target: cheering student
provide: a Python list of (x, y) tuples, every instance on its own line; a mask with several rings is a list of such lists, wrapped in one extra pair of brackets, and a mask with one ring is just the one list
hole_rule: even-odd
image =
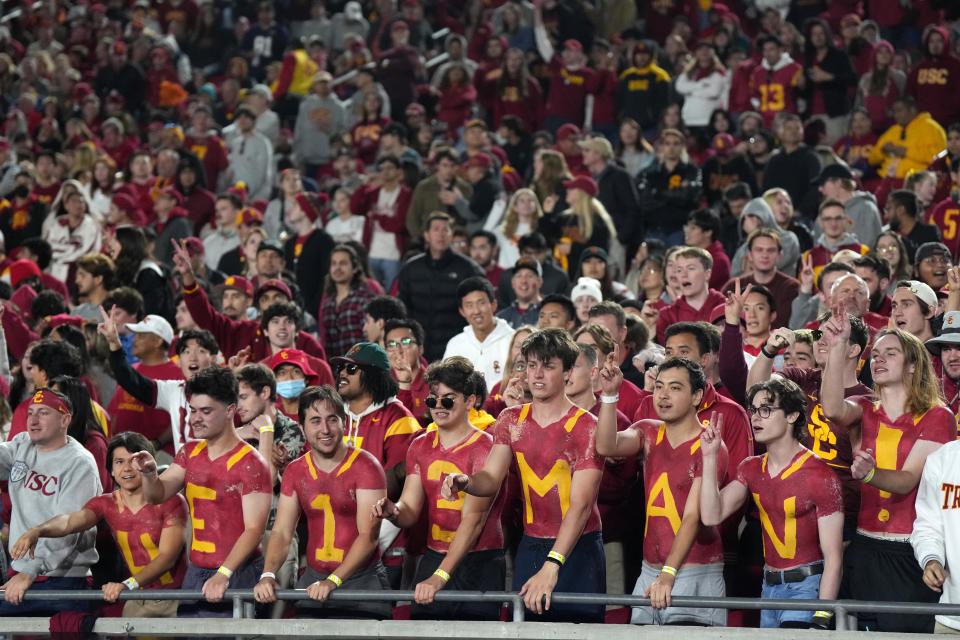
[[(702, 425), (697, 414), (706, 388), (706, 377), (700, 365), (686, 358), (669, 358), (658, 367), (654, 395), (658, 420), (640, 420), (621, 433), (616, 430), (616, 404), (622, 376), (615, 352), (608, 355), (600, 374), (602, 391), (596, 443), (598, 454), (616, 458), (643, 458), (646, 500), (642, 571), (632, 593), (651, 598), (651, 607), (634, 608), (631, 622), (635, 624), (695, 624), (723, 627), (726, 623), (726, 610), (671, 607), (672, 594), (720, 598), (725, 595), (723, 547), (718, 527), (702, 525), (700, 519), (700, 496), (703, 468), (700, 454)], [(720, 444), (719, 453), (720, 462), (712, 467), (716, 485), (723, 484), (726, 474), (726, 447)], [(722, 432), (723, 417), (713, 413), (709, 422)]]
[(472, 425), (469, 420), (470, 409), (476, 405), (475, 371), (468, 360), (453, 356), (430, 366), (424, 379), (431, 392), (425, 402), (436, 425), (411, 442), (406, 461), (407, 474), (400, 499), (395, 504), (385, 497), (374, 507), (374, 515), (381, 519), (386, 518), (403, 529), (417, 525), (425, 508), (427, 517), (427, 551), (419, 561), (415, 578), (415, 605), (411, 613), (414, 618), (445, 619), (478, 619), (495, 620), (499, 618), (500, 603), (434, 603), (434, 595), (443, 588), (461, 591), (500, 591), (505, 583), (504, 541), (500, 518), (503, 500), (471, 496), (459, 496), (450, 502), (439, 495), (444, 476), (453, 473), (474, 473), (482, 469), (494, 442), (493, 437)]
[[(850, 474), (861, 483), (861, 501), (856, 535), (846, 552), (844, 560), (845, 581), (851, 597), (858, 600), (881, 601), (937, 602), (937, 594), (926, 587), (909, 542), (916, 514), (915, 504), (918, 487), (927, 457), (945, 443), (956, 439), (957, 426), (955, 417), (943, 404), (928, 352), (922, 342), (913, 335), (898, 329), (889, 329), (879, 332), (873, 346), (870, 367), (876, 390), (876, 401), (868, 397), (844, 398), (843, 372), (851, 327), (845, 308), (841, 304), (822, 327), (830, 349), (822, 377), (821, 400), (826, 418), (842, 427), (849, 427), (855, 452)], [(933, 616), (904, 616), (897, 614), (860, 614), (858, 626), (864, 630), (931, 633), (934, 625)]]
[(330, 386), (310, 387), (301, 397), (300, 417), (309, 447), (307, 452), (288, 466), (283, 477), (276, 518), (269, 543), (262, 573), (254, 589), (256, 601), (263, 603), (275, 602), (278, 583), (276, 573), (285, 561), (301, 515), (306, 514), (308, 534), (306, 549), (307, 566), (297, 583), (297, 589), (306, 588), (311, 601), (299, 603), (299, 613), (327, 617), (335, 612), (352, 616), (382, 618), (390, 616), (391, 608), (388, 602), (337, 602), (333, 608), (326, 604), (330, 593), (337, 589), (372, 590), (389, 589), (386, 572), (376, 553), (380, 523), (372, 514), (373, 508), (386, 494), (386, 480), (383, 468), (374, 456), (344, 439), (346, 415), (342, 398)]
[(595, 450), (596, 419), (585, 410), (574, 406), (565, 394), (565, 385), (580, 350), (563, 329), (546, 329), (535, 333), (524, 341), (521, 352), (526, 364), (526, 376), (533, 402), (504, 409), (493, 428), (494, 445), (482, 469), (472, 474), (450, 474), (444, 480), (440, 496), (450, 501), (460, 491), (479, 497), (492, 497), (497, 495), (513, 461), (518, 469), (523, 497), (523, 534), (516, 557), (512, 588), (519, 591), (534, 620), (602, 622), (604, 609), (602, 605), (551, 605), (552, 592), (604, 593), (605, 587), (605, 563), (597, 498), (604, 460)]
[(133, 468), (142, 474), (144, 495), (149, 503), (162, 504), (183, 489), (190, 508), (191, 536), (189, 563), (183, 583), (184, 590), (200, 590), (209, 605), (196, 603), (181, 604), (178, 617), (230, 617), (230, 608), (219, 605), (228, 587), (240, 589), (250, 588), (256, 583), (263, 565), (259, 547), (265, 528), (272, 498), (270, 469), (254, 447), (240, 439), (233, 425), (238, 401), (238, 383), (231, 370), (210, 366), (186, 382), (185, 390), (190, 409), (189, 424), (198, 440), (187, 443), (178, 452), (172, 464), (159, 476), (155, 458), (146, 450), (132, 455)]
[[(102, 586), (104, 601), (115, 602), (122, 591), (142, 589), (179, 589), (185, 573), (183, 532), (187, 514), (187, 504), (181, 494), (175, 494), (159, 505), (148, 503), (144, 495), (142, 474), (132, 467), (132, 455), (141, 451), (153, 454), (155, 449), (145, 436), (135, 432), (125, 432), (112, 437), (107, 452), (112, 477), (118, 488), (111, 493), (92, 498), (80, 510), (60, 515), (26, 531), (11, 548), (11, 556), (16, 559), (32, 556), (40, 538), (60, 538), (85, 532), (105, 520), (122, 555), (130, 577), (121, 582), (108, 582)], [(178, 605), (176, 600), (145, 600), (126, 600), (121, 614), (125, 617), (175, 617)]]
[[(761, 598), (816, 599), (832, 600), (837, 596), (841, 577), (843, 512), (840, 484), (830, 468), (799, 442), (806, 425), (806, 397), (794, 382), (778, 377), (750, 388), (747, 395), (748, 408), (757, 443), (766, 446), (766, 454), (747, 458), (739, 465), (736, 477), (721, 490), (715, 479), (721, 462), (721, 430), (714, 424), (706, 426), (701, 437), (703, 479), (700, 494), (701, 520), (706, 525), (717, 525), (737, 511), (751, 496), (758, 510), (763, 530), (764, 570)], [(830, 612), (762, 610), (761, 626), (765, 628), (785, 628), (828, 627), (832, 616)]]

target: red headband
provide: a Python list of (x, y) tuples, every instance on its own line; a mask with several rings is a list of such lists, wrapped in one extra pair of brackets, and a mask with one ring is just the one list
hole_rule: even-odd
[(59, 394), (49, 389), (40, 389), (34, 393), (31, 403), (35, 405), (40, 404), (47, 406), (63, 414), (68, 414), (72, 415), (72, 411), (67, 403)]

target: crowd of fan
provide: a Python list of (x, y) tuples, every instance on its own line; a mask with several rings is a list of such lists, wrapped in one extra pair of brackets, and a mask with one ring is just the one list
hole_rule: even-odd
[[(56, 615), (50, 629), (88, 625), (78, 603), (23, 600), (28, 590), (98, 587), (111, 604), (126, 590), (181, 587), (203, 591), (201, 602), (134, 600), (102, 607), (101, 616), (219, 615), (226, 586), (255, 588), (261, 615), (285, 615), (274, 590), (295, 585), (309, 590), (296, 615), (499, 619), (499, 604), (433, 602), (438, 590), (520, 590), (534, 619), (603, 621), (603, 607), (549, 604), (552, 592), (636, 593), (652, 600), (629, 615), (633, 623), (831, 627), (830, 611), (751, 613), (670, 606), (675, 595), (957, 602), (949, 539), (960, 542), (960, 449), (955, 448), (960, 397), (960, 267), (960, 8), (945, 0), (550, 0), (449, 3), (445, 0), (126, 1), (17, 3), (7, 0), (0, 23), (0, 367), (5, 585), (0, 615)], [(334, 589), (416, 588), (413, 608), (327, 600)], [(933, 631), (933, 616), (864, 615), (862, 630)], [(960, 634), (960, 617), (937, 616), (936, 631)]]

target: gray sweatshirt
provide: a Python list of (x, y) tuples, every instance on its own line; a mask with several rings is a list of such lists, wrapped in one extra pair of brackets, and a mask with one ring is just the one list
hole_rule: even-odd
[[(310, 94), (304, 98), (300, 105), (294, 131), (293, 149), (301, 162), (312, 164), (323, 164), (329, 161), (331, 157), (330, 141), (343, 133), (347, 126), (347, 114), (341, 102), (333, 95), (323, 98), (316, 94)], [(328, 119), (323, 128), (312, 120), (312, 114), (326, 112)]]
[[(79, 443), (69, 436), (65, 446), (53, 451), (42, 452), (30, 442), (29, 433), (20, 433), (10, 441), (0, 443), (0, 480), (7, 480), (12, 509), (10, 528), (10, 541), (15, 542), (30, 528), (46, 521), (55, 516), (79, 510), (92, 498), (103, 494), (94, 457)], [(89, 575), (89, 567), (98, 561), (98, 554), (95, 548), (96, 527), (81, 533), (59, 538), (41, 538), (36, 545), (35, 557), (12, 561), (11, 565), (14, 570), (36, 576), (67, 577), (84, 577)]]

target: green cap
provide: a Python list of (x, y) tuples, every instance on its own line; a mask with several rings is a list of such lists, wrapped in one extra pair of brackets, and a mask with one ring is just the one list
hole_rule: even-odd
[(391, 367), (385, 350), (379, 345), (375, 343), (365, 342), (360, 342), (351, 347), (344, 356), (332, 358), (330, 363), (335, 364), (339, 362), (351, 363), (363, 366), (369, 366), (379, 368), (385, 371), (390, 371)]

